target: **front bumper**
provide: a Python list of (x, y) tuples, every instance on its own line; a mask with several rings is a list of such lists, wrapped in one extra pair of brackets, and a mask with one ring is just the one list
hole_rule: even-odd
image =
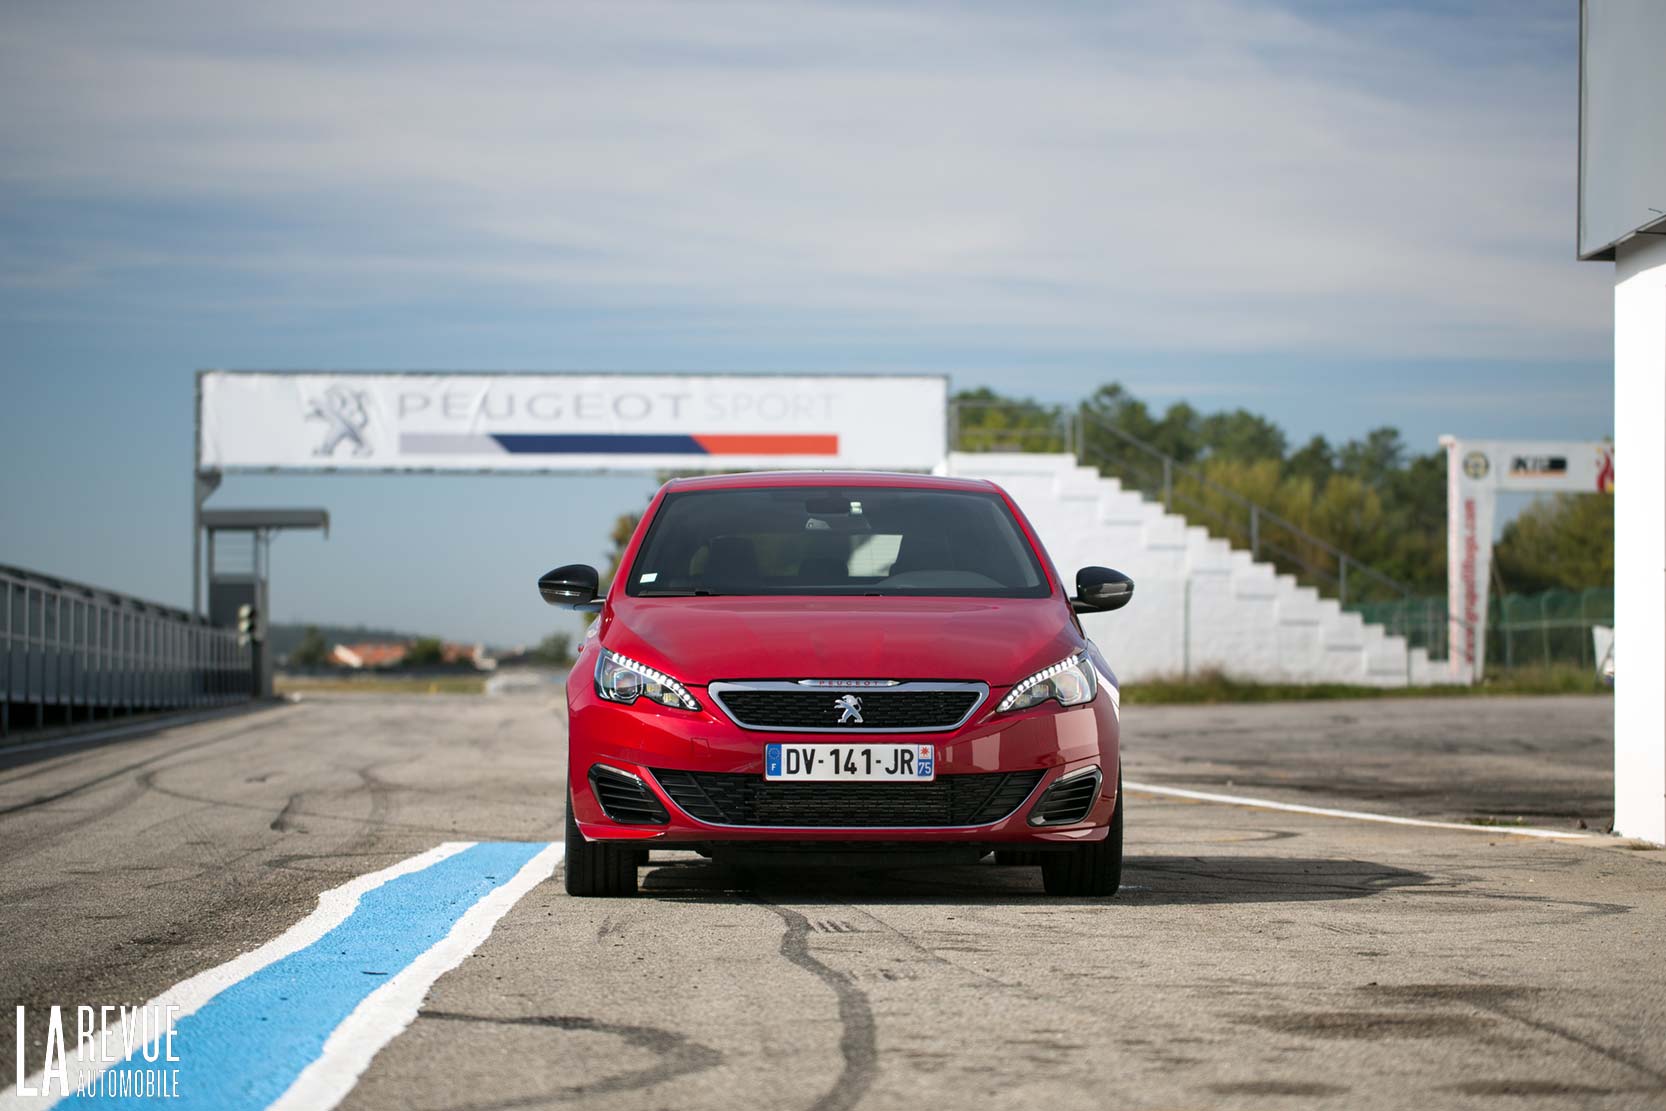
[[(995, 692), (972, 720), (955, 731), (940, 734), (861, 732), (863, 743), (933, 744), (939, 778), (982, 773), (1041, 771), (1039, 783), (1008, 817), (981, 825), (882, 826), (801, 826), (735, 825), (704, 821), (685, 811), (655, 777), (654, 769), (763, 776), (763, 749), (767, 743), (828, 744), (848, 735), (778, 733), (742, 729), (716, 710), (704, 688), (690, 688), (706, 709), (694, 713), (645, 703), (623, 706), (598, 699), (587, 675), (576, 674), (568, 686), (569, 778), (575, 820), (585, 839), (690, 848), (739, 844), (886, 843), (1048, 847), (1103, 839), (1116, 806), (1119, 734), (1117, 710), (1107, 688), (1087, 705), (1063, 710), (1055, 706), (999, 716), (987, 712), (999, 699)], [(609, 818), (594, 794), (591, 771), (598, 764), (640, 779), (668, 816), (664, 824), (622, 824)], [(1080, 822), (1037, 827), (1029, 822), (1032, 810), (1054, 782), (1095, 766), (1102, 770), (1097, 798)]]

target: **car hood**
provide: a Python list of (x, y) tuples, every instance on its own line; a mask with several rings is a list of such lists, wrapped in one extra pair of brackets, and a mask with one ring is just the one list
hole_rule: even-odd
[(857, 597), (711, 597), (640, 599), (625, 596), (615, 603), (600, 635), (605, 647), (662, 669), (686, 683), (702, 685), (715, 680), (833, 678), (980, 680), (997, 687), (1011, 684), (1077, 650), (1082, 644), (1065, 604), (1057, 598), (1028, 599)]

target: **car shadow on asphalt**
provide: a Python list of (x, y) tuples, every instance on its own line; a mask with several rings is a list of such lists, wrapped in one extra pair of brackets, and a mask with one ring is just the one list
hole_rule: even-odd
[[(736, 869), (698, 859), (677, 859), (651, 863), (641, 873), (642, 897), (682, 901), (744, 902), (762, 898), (809, 902), (828, 900), (907, 903), (1004, 904), (1043, 901), (1050, 905), (1101, 905), (1105, 899), (1048, 897), (1043, 891), (1039, 867), (995, 864), (987, 860), (975, 865), (927, 869), (807, 867)], [(1273, 857), (1248, 855), (1127, 857), (1116, 902), (1143, 905), (1262, 903), (1349, 900), (1432, 882), (1428, 874), (1352, 858)]]

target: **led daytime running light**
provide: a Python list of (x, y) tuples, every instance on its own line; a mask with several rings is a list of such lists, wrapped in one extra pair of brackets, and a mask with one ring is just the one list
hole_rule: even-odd
[(675, 695), (683, 707), (690, 710), (700, 710), (700, 704), (680, 682), (663, 672), (615, 652), (603, 649), (605, 654), (616, 666), (639, 675), (660, 685)]
[(1079, 665), (1087, 664), (1085, 658), (1078, 653), (1060, 661), (1032, 675), (1013, 687), (998, 705), (996, 712), (1001, 713), (1009, 710), (1033, 687)]

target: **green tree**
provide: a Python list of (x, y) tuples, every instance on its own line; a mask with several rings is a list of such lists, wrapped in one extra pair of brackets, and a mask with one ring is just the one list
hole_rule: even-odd
[(619, 571), (624, 553), (634, 532), (642, 517), (642, 513), (625, 513), (617, 517), (609, 535), (610, 547), (608, 568), (601, 580), (601, 587), (604, 592)]
[(573, 659), (571, 635), (563, 633), (552, 633), (544, 638), (528, 655), (538, 662), (550, 666), (564, 666), (571, 663)]
[(966, 451), (1015, 450), (1037, 452), (1057, 452), (1065, 450), (1063, 412), (1059, 407), (1045, 405), (1034, 400), (1005, 398), (986, 387), (957, 393), (953, 399), (955, 418), (955, 450)]
[(289, 655), (288, 662), (291, 667), (314, 668), (325, 666), (330, 660), (330, 648), (316, 624), (305, 627), (301, 641)]
[(1564, 495), (1538, 499), (1507, 525), (1494, 551), (1498, 574), (1508, 591), (1530, 593), (1555, 588), (1571, 590), (1614, 586), (1614, 497), (1610, 494), (1594, 494)]
[(1286, 461), (1285, 472), (1292, 477), (1309, 479), (1314, 485), (1322, 486), (1336, 470), (1336, 452), (1324, 436), (1316, 435), (1299, 449), (1292, 453)]
[(444, 645), (441, 639), (433, 637), (419, 637), (410, 642), (402, 661), (402, 666), (414, 668), (435, 666), (444, 663)]
[(1390, 427), (1380, 427), (1369, 432), (1364, 440), (1349, 441), (1338, 451), (1338, 470), (1378, 489), (1404, 464), (1405, 446), (1397, 429)]
[(1287, 447), (1285, 433), (1270, 420), (1240, 408), (1229, 412), (1215, 413), (1203, 418), (1199, 424), (1200, 437), (1210, 459), (1232, 459), (1245, 461), (1282, 460)]

